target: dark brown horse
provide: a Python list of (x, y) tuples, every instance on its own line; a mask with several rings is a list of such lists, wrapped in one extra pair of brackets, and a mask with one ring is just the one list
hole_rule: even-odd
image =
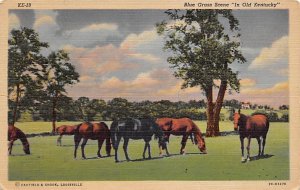
[(234, 123), (234, 130), (238, 130), (239, 131), (241, 146), (242, 156), (242, 160), (240, 161), (244, 162), (245, 161), (244, 154), (244, 138), (248, 138), (247, 153), (247, 161), (250, 161), (250, 146), (251, 138), (256, 138), (258, 143), (259, 148), (258, 157), (264, 156), (264, 150), (266, 141), (266, 137), (269, 129), (269, 121), (266, 115), (262, 114), (255, 114), (251, 116), (247, 116), (243, 114), (241, 114), (239, 109), (238, 113), (234, 113), (233, 117)]
[(94, 140), (98, 140), (98, 150), (97, 155), (100, 159), (102, 157), (100, 153), (101, 148), (104, 141), (105, 139), (106, 141), (106, 150), (107, 156), (110, 156), (111, 148), (110, 135), (110, 131), (108, 127), (104, 122), (96, 123), (85, 122), (80, 124), (76, 127), (76, 129), (74, 135), (75, 148), (74, 153), (74, 157), (76, 160), (77, 150), (77, 149), (82, 138), (83, 138), (83, 141), (81, 145), (82, 155), (82, 159), (86, 159), (84, 151), (84, 148), (88, 140), (89, 139)]
[(11, 154), (14, 141), (15, 141), (19, 138), (22, 143), (24, 152), (27, 154), (30, 154), (30, 146), (25, 134), (18, 128), (14, 126), (10, 125), (8, 127), (8, 139), (9, 143), (8, 150), (10, 156)]
[(64, 134), (65, 135), (74, 135), (76, 127), (78, 126), (74, 125), (76, 126), (65, 125), (63, 125), (56, 128), (56, 132), (57, 134), (58, 132), (59, 136), (57, 140), (57, 146), (62, 146), (61, 140)]
[(177, 136), (182, 136), (180, 154), (184, 154), (185, 152), (185, 148), (188, 137), (193, 134), (194, 136), (194, 140), (198, 147), (200, 151), (206, 154), (206, 152), (207, 154), (204, 137), (203, 139), (200, 129), (198, 127), (191, 119), (187, 118), (181, 118), (177, 119), (169, 118), (159, 118), (155, 121), (164, 132), (164, 138), (168, 141), (171, 134)]

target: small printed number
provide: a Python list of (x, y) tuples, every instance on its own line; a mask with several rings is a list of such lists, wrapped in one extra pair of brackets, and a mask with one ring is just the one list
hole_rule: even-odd
[(18, 7), (27, 7), (25, 8), (31, 7), (31, 3), (18, 3)]

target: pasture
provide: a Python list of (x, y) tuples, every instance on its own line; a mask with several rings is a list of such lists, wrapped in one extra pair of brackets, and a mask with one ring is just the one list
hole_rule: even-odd
[[(29, 139), (32, 155), (24, 155), (20, 141), (16, 141), (12, 153), (13, 155), (9, 157), (9, 180), (54, 180), (58, 181), (79, 180), (85, 181), (118, 180), (225, 180), (285, 180), (289, 179), (289, 132), (288, 123), (276, 123), (271, 123), (266, 145), (265, 154), (269, 154), (267, 158), (255, 160), (248, 163), (240, 163), (241, 157), (239, 137), (236, 135), (225, 136), (214, 138), (205, 138), (208, 154), (204, 155), (199, 153), (197, 147), (188, 140), (186, 148), (187, 155), (179, 155), (180, 144), (181, 138), (172, 136), (170, 137), (169, 150), (171, 157), (159, 157), (157, 141), (151, 140), (152, 160), (141, 160), (144, 144), (143, 140), (130, 140), (128, 148), (129, 157), (133, 160), (129, 162), (125, 161), (125, 157), (122, 147), (122, 141), (119, 149), (119, 159), (123, 162), (119, 163), (115, 163), (113, 157), (96, 158), (97, 146), (97, 142), (89, 140), (85, 149), (87, 160), (81, 160), (81, 150), (79, 149), (78, 159), (74, 161), (73, 156), (74, 147), (73, 136), (64, 136), (62, 140), (63, 147), (56, 146), (56, 142), (57, 136), (34, 137)], [(35, 133), (48, 131), (52, 128), (49, 122), (24, 122), (15, 124), (26, 133)], [(220, 131), (233, 131), (233, 126), (232, 122), (220, 122)], [(252, 138), (251, 149), (251, 156), (255, 156), (258, 151), (257, 141)], [(205, 122), (196, 122), (204, 134), (205, 131)], [(105, 147), (102, 147), (101, 154), (105, 155)], [(66, 124), (73, 124), (70, 122), (63, 122)], [(63, 123), (58, 123), (59, 127)]]

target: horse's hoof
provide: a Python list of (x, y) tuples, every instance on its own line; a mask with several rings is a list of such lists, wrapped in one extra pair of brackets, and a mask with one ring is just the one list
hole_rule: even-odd
[(153, 157), (149, 156), (148, 159), (151, 159)]
[(82, 157), (82, 160), (86, 160), (86, 157)]
[(241, 162), (245, 162), (246, 159), (243, 157), (241, 158)]
[(250, 162), (250, 158), (247, 158), (247, 162)]
[(115, 160), (115, 163), (119, 163), (120, 161), (119, 160)]

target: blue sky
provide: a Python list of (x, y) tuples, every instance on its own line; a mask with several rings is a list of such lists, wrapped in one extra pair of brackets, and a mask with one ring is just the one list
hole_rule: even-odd
[[(114, 97), (123, 97), (132, 101), (168, 99), (174, 101), (196, 99), (204, 98), (200, 88), (179, 89), (182, 81), (174, 78), (167, 62), (168, 53), (162, 50), (164, 39), (156, 34), (155, 24), (167, 18), (163, 10), (10, 10), (9, 15), (9, 29), (16, 28), (23, 26), (34, 28), (40, 35), (40, 40), (49, 42), (51, 50), (64, 49), (70, 53), (71, 61), (75, 66), (81, 77), (81, 82), (68, 88), (68, 95), (76, 98), (83, 96), (108, 100)], [(282, 104), (288, 104), (288, 31), (289, 25), (288, 10), (235, 10), (234, 14), (240, 22), (242, 51), (247, 60), (246, 64), (231, 64), (234, 70), (239, 71), (241, 80), (241, 93), (226, 94), (225, 99), (235, 98), (242, 101), (250, 101), (251, 103), (266, 104), (277, 107)]]

